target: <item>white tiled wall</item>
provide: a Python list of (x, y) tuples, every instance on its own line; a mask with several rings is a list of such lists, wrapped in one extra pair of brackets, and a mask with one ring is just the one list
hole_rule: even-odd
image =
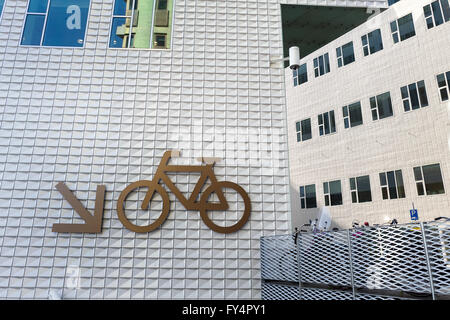
[[(440, 216), (448, 216), (450, 204), (449, 131), (449, 103), (441, 101), (435, 76), (450, 70), (449, 43), (450, 22), (428, 30), (426, 26), (422, 7), (432, 1), (424, 0), (414, 1), (404, 0), (357, 28), (306, 57), (302, 57), (302, 63), (308, 63), (308, 83), (294, 88), (292, 81), (292, 72), (287, 68), (286, 75), (292, 204), (292, 228), (316, 218), (324, 203), (323, 182), (340, 179), (342, 185), (343, 205), (329, 207), (334, 227), (349, 228), (353, 220), (366, 221), (372, 224), (384, 223), (395, 218), (402, 223), (410, 222), (410, 211), (414, 205), (418, 212), (420, 221), (428, 221)], [(412, 167), (440, 163), (446, 194), (418, 197)], [(429, 103), (429, 107), (405, 113), (399, 88), (421, 80), (425, 81)], [(382, 200), (379, 173), (402, 169), (407, 198), (394, 200)], [(399, 43), (393, 44), (389, 22), (412, 12), (417, 36)], [(369, 98), (390, 90), (395, 116), (372, 122)], [(372, 202), (356, 204), (351, 203), (349, 178), (370, 174)], [(342, 107), (358, 101), (361, 102), (364, 125), (344, 130)], [(381, 27), (384, 49), (364, 58), (361, 43), (361, 36)], [(318, 209), (300, 210), (299, 185), (315, 184)], [(334, 109), (337, 128), (336, 133), (328, 136), (319, 136), (318, 115)], [(351, 41), (354, 43), (356, 61), (341, 68), (337, 68), (336, 48)], [(314, 78), (313, 59), (326, 51), (330, 54), (331, 72), (318, 78)], [(295, 121), (311, 118), (313, 139), (296, 143)]]
[[(116, 50), (107, 48), (113, 1), (91, 0), (90, 16), (84, 49), (33, 48), (18, 46), (27, 4), (26, 0), (7, 0), (0, 27), (0, 298), (48, 298), (49, 291), (65, 298), (229, 299), (234, 298), (260, 298), (259, 236), (286, 233), (289, 229), (289, 188), (285, 112), (284, 70), (269, 67), (271, 57), (282, 56), (281, 21), (279, 0), (215, 1), (176, 0), (172, 51)], [(250, 220), (239, 232), (227, 235), (214, 233), (205, 226), (196, 212), (189, 212), (171, 195), (172, 211), (161, 229), (147, 234), (137, 234), (125, 229), (117, 218), (116, 201), (123, 188), (135, 180), (152, 178), (164, 150), (182, 149), (183, 163), (196, 164), (195, 158), (203, 153), (225, 158), (215, 169), (219, 179), (237, 182), (249, 193), (253, 208)], [(51, 231), (53, 223), (82, 222), (54, 186), (63, 180), (89, 210), (93, 210), (97, 185), (103, 184), (107, 187), (103, 233), (94, 235), (58, 234)], [(288, 3), (374, 6), (383, 1), (290, 1)], [(197, 180), (180, 175), (173, 178), (185, 192)], [(248, 145), (256, 148), (256, 152), (244, 153)]]

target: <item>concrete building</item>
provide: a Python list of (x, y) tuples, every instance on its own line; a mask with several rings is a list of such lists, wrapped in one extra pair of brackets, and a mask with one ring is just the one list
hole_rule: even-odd
[(376, 224), (386, 223), (395, 219), (402, 224), (413, 220), (428, 221), (441, 216), (448, 216), (450, 205), (449, 110), (450, 57), (449, 53), (450, 11), (448, 1), (414, 0), (398, 1), (387, 9), (356, 28), (310, 53), (302, 56), (300, 69), (296, 72), (286, 69), (287, 110), (291, 191), (292, 228), (316, 219), (325, 211), (331, 215), (331, 227), (350, 228), (353, 222)]
[[(280, 0), (218, 1), (177, 0), (173, 1), (134, 1), (66, 0), (5, 0), (0, 24), (0, 298), (43, 299), (49, 298), (118, 299), (140, 298), (151, 299), (260, 299), (259, 240), (261, 236), (286, 233), (290, 231), (288, 152), (286, 128), (284, 70), (269, 62), (283, 57), (282, 24)], [(171, 204), (166, 221), (152, 232), (136, 233), (125, 227), (117, 215), (118, 200), (124, 189), (137, 180), (152, 180), (165, 151), (181, 149), (181, 159), (173, 159), (177, 164), (198, 165), (197, 157), (221, 157), (215, 168), (217, 179), (237, 183), (249, 196), (252, 210), (248, 222), (237, 232), (225, 234), (211, 230), (197, 211), (189, 211), (165, 185)], [(101, 212), (101, 184), (106, 188), (101, 233), (65, 233), (53, 231), (54, 225), (85, 222), (73, 208), (56, 187), (62, 181), (90, 214)], [(133, 197), (125, 217), (141, 228), (158, 217), (137, 212), (144, 198), (139, 194)], [(178, 173), (170, 178), (185, 196), (192, 191), (199, 177)], [(356, 6), (365, 12), (367, 8), (385, 7), (385, 0), (341, 1), (340, 6)], [(228, 226), (227, 217), (238, 219), (243, 204), (235, 199), (226, 215), (215, 219), (217, 224)], [(317, 5), (315, 0), (289, 0), (289, 5)], [(322, 5), (337, 5), (335, 0), (326, 0)], [(142, 19), (151, 16), (155, 23)]]

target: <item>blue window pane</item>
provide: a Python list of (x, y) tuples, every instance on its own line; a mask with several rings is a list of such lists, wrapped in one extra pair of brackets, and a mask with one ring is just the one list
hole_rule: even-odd
[(24, 27), (21, 44), (24, 45), (40, 45), (42, 33), (45, 17), (45, 15), (27, 15)]
[(330, 72), (330, 68), (329, 55), (327, 52), (324, 56), (325, 62), (325, 71), (326, 73)]
[(390, 23), (391, 30), (392, 32), (396, 32), (397, 30), (397, 23), (398, 22), (394, 21)]
[(307, 82), (308, 81), (307, 72), (307, 64), (305, 63), (299, 67), (299, 84), (302, 84)]
[(393, 115), (393, 111), (391, 99), (390, 94), (389, 92), (376, 96), (376, 98), (378, 107), (379, 118), (381, 119), (392, 116)]
[(412, 109), (414, 110), (420, 108), (419, 96), (418, 95), (417, 86), (414, 82), (414, 84), (410, 84), (408, 87), (410, 95)]
[(119, 30), (118, 27), (124, 25), (126, 21), (126, 18), (114, 18), (112, 24), (110, 39), (110, 45), (108, 45), (112, 48), (122, 48), (123, 46), (124, 35), (118, 35), (117, 32)]
[(398, 18), (398, 22), (400, 35), (401, 42), (407, 39), (416, 35), (415, 30), (412, 13), (408, 15), (403, 17), (399, 19)]
[(398, 34), (396, 33), (393, 34), (394, 43), (398, 43), (399, 41)]
[(447, 0), (440, 0), (443, 9), (444, 17), (446, 22), (450, 20), (450, 10), (449, 1)]
[(368, 34), (370, 46), (370, 53), (372, 54), (379, 51), (383, 49), (383, 46), (381, 33), (380, 29), (378, 29)]
[(344, 65), (346, 65), (355, 61), (354, 51), (353, 46), (353, 42), (350, 42), (342, 47), (342, 51), (344, 59)]
[(50, 4), (45, 31), (43, 45), (46, 46), (56, 46), (79, 47), (83, 46), (89, 8), (90, 0), (52, 0)]
[(300, 187), (300, 197), (304, 197), (305, 196), (304, 191), (304, 187), (302, 187), (304, 186)]
[(0, 0), (0, 17), (3, 9), (4, 1), (5, 0)]
[(419, 96), (420, 98), (421, 107), (425, 107), (429, 105), (424, 81), (419, 81), (417, 85), (418, 85)]
[(409, 92), (408, 94), (407, 86), (405, 86), (401, 88), (401, 91), (402, 99), (405, 99), (409, 97)]
[(348, 106), (347, 108), (346, 106), (342, 108), (343, 110), (343, 117), (348, 117)]
[(410, 107), (409, 100), (404, 100), (403, 103), (404, 108), (405, 112), (406, 112), (410, 111)]
[(115, 0), (114, 9), (114, 13), (112, 14), (116, 15), (125, 16), (126, 14), (126, 7), (127, 1), (125, 0)]
[(319, 59), (319, 67), (320, 75), (323, 75), (324, 73), (324, 63), (323, 56), (320, 56)]
[(367, 39), (367, 35), (363, 35), (365, 36), (362, 36), (362, 42), (363, 46), (367, 45), (368, 44)]
[(440, 1), (436, 1), (431, 4), (433, 11), (436, 26), (441, 25), (443, 22), (444, 24), (444, 19), (442, 15), (441, 8), (439, 2)]
[(29, 13), (46, 13), (47, 10), (48, 0), (30, 0), (28, 10)]

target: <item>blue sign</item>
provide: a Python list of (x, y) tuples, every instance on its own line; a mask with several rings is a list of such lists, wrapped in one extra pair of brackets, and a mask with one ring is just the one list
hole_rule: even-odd
[(414, 210), (410, 210), (410, 214), (412, 222), (413, 221), (417, 221), (419, 219), (418, 214), (418, 210), (416, 209), (412, 209)]

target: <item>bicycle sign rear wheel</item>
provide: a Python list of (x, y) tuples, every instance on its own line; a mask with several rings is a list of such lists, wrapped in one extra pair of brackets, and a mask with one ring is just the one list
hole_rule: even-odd
[[(119, 197), (117, 204), (117, 210), (118, 218), (126, 228), (137, 233), (145, 233), (150, 232), (156, 229), (163, 224), (167, 217), (169, 213), (170, 207), (170, 202), (169, 197), (166, 191), (159, 185), (147, 180), (142, 180), (133, 183), (123, 190)], [(162, 211), (159, 217), (152, 223), (146, 226), (138, 226), (134, 224), (129, 221), (125, 214), (125, 210), (124, 206), (127, 198), (130, 193), (142, 187), (148, 188), (147, 193), (153, 191), (161, 196), (163, 202), (163, 206)], [(142, 204), (141, 208), (145, 210), (150, 206), (149, 202), (148, 205)]]
[[(234, 232), (242, 228), (245, 224), (249, 218), (251, 210), (251, 203), (248, 195), (243, 188), (236, 184), (228, 181), (222, 181), (213, 184), (206, 189), (202, 195), (200, 201), (200, 215), (204, 223), (211, 229), (216, 232), (225, 234)], [(222, 190), (222, 191), (227, 188), (233, 189), (239, 193), (243, 200), (245, 205), (244, 211), (243, 215), (237, 223), (233, 225), (224, 227), (216, 224), (208, 217), (208, 200), (211, 194), (215, 191)]]

